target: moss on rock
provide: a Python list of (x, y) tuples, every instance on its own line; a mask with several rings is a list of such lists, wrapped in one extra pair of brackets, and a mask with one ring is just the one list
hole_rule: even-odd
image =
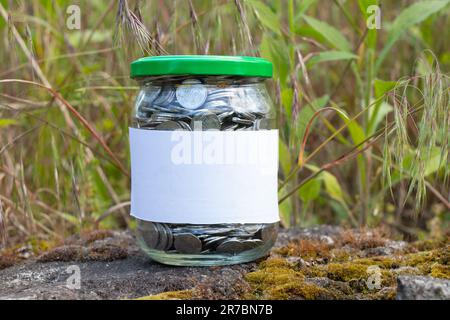
[[(409, 245), (403, 242), (397, 242), (390, 240), (378, 231), (359, 231), (344, 231), (331, 243), (327, 243), (319, 239), (295, 239), (285, 245), (274, 250), (271, 258), (261, 263), (257, 270), (246, 275), (246, 280), (251, 284), (253, 291), (248, 295), (252, 298), (279, 299), (394, 299), (396, 292), (397, 275), (426, 275), (438, 278), (450, 279), (450, 248), (448, 244), (448, 239), (413, 243)], [(376, 286), (369, 286), (370, 277), (374, 275), (374, 271), (378, 272), (379, 282)], [(372, 256), (374, 252), (381, 252), (385, 255)]]
[(182, 300), (191, 299), (193, 296), (193, 291), (191, 290), (181, 290), (179, 291), (170, 291), (148, 296), (141, 297), (134, 300)]

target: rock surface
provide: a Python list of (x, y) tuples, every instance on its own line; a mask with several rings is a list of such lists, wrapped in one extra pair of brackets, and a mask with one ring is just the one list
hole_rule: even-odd
[(400, 276), (397, 280), (397, 300), (450, 300), (450, 281), (443, 279), (437, 279), (432, 277), (420, 276)]
[[(129, 232), (113, 232), (104, 239), (92, 240), (69, 239), (66, 245), (54, 249), (26, 262), (0, 270), (0, 299), (119, 299), (134, 298), (157, 294), (162, 292), (184, 290), (189, 289), (200, 284), (204, 284), (212, 294), (220, 294), (231, 299), (236, 299), (240, 296), (239, 287), (235, 284), (242, 280), (243, 275), (255, 267), (255, 263), (223, 267), (205, 267), (201, 268), (165, 266), (150, 260), (138, 249), (133, 238)], [(78, 289), (73, 277), (78, 270), (80, 275), (80, 285)]]
[[(10, 259), (0, 265), (0, 299), (128, 299), (144, 297), (150, 298), (257, 299), (388, 299), (395, 298), (397, 276), (398, 280), (397, 299), (425, 299), (432, 296), (449, 299), (448, 281), (435, 280), (431, 277), (404, 277), (400, 275), (428, 275), (434, 272), (440, 277), (448, 277), (448, 255), (441, 245), (437, 250), (415, 253), (393, 259), (394, 255), (418, 251), (405, 242), (390, 240), (370, 231), (349, 231), (333, 226), (321, 226), (312, 228), (283, 230), (279, 235), (278, 240), (268, 259), (240, 265), (217, 267), (180, 267), (166, 266), (152, 261), (139, 250), (131, 233), (122, 231), (97, 231), (84, 236), (68, 238), (64, 245), (47, 251), (41, 254), (15, 263)], [(373, 264), (380, 265), (381, 282), (373, 277)], [(432, 293), (426, 290), (429, 283)], [(75, 281), (80, 274), (80, 282)], [(375, 290), (370, 285), (377, 286)], [(429, 259), (431, 267), (427, 264)]]

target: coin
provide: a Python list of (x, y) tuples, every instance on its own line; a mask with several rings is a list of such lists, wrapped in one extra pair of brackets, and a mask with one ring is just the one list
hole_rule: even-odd
[(155, 248), (155, 249), (160, 250), (165, 250), (168, 242), (168, 238), (167, 231), (163, 226), (163, 225), (159, 223), (155, 223), (156, 227), (158, 231), (159, 236), (158, 243)]
[(204, 104), (203, 103), (203, 108), (206, 109), (210, 109), (227, 110), (231, 110), (228, 103), (226, 101), (220, 100), (211, 100), (213, 101), (209, 101)]
[(237, 117), (233, 117), (232, 120), (234, 122), (240, 124), (249, 125), (253, 125), (253, 121), (251, 120), (246, 119)]
[(236, 130), (239, 126), (238, 124), (230, 124), (232, 125), (227, 125), (223, 127), (222, 128), (223, 131), (232, 131)]
[(216, 237), (211, 237), (207, 238), (204, 242), (204, 249), (215, 250), (217, 246), (225, 240), (228, 238), (225, 236), (218, 236)]
[(155, 223), (149, 222), (143, 222), (139, 224), (138, 229), (139, 233), (141, 234), (143, 239), (148, 247), (155, 249), (158, 243), (159, 239), (159, 232), (157, 228)]
[(184, 128), (178, 123), (180, 122), (172, 121), (165, 121), (155, 127), (156, 130), (170, 131), (175, 130), (181, 130)]
[(177, 251), (181, 253), (189, 254), (193, 254), (200, 253), (202, 250), (202, 245), (201, 240), (191, 233), (184, 233), (182, 234), (178, 234), (174, 235), (174, 246)]
[(161, 92), (161, 88), (160, 87), (150, 86), (146, 86), (141, 89), (136, 99), (135, 106), (136, 106), (136, 110), (138, 110), (143, 107), (148, 106), (150, 106), (156, 98), (160, 93)]
[(209, 112), (205, 112), (196, 115), (192, 118), (191, 123), (191, 128), (195, 130), (199, 129), (204, 131), (207, 130), (219, 130), (221, 126), (221, 123), (217, 116), (213, 113)]
[(265, 243), (262, 240), (258, 239), (248, 239), (250, 240), (246, 240), (242, 241), (243, 246), (245, 247), (245, 250), (250, 250), (258, 247), (263, 245)]
[(175, 90), (171, 87), (163, 87), (163, 88), (156, 99), (153, 102), (153, 104), (160, 106), (166, 106), (168, 105), (174, 100), (175, 96)]
[(178, 121), (177, 123), (183, 128), (181, 129), (188, 131), (192, 131), (192, 130), (191, 126), (187, 123), (183, 121)]
[(159, 95), (161, 92), (161, 87), (151, 86), (146, 86), (143, 91), (144, 93), (144, 100), (148, 105), (152, 104)]
[(239, 252), (244, 251), (245, 247), (242, 243), (242, 242), (237, 239), (231, 239), (223, 242), (218, 246), (216, 250), (217, 252), (234, 254)]
[(265, 243), (271, 241), (275, 241), (276, 239), (277, 233), (277, 229), (275, 225), (266, 225), (268, 226), (263, 226), (258, 232), (258, 234), (261, 240)]
[(165, 251), (168, 250), (172, 247), (173, 243), (173, 237), (172, 232), (170, 228), (167, 224), (161, 224), (164, 229), (165, 229), (165, 233), (166, 235), (167, 241), (166, 245), (164, 249)]
[(182, 84), (176, 90), (176, 97), (179, 104), (184, 107), (188, 109), (196, 109), (203, 105), (206, 100), (208, 92), (206, 87), (199, 82), (195, 82), (192, 80), (187, 80), (182, 82)]

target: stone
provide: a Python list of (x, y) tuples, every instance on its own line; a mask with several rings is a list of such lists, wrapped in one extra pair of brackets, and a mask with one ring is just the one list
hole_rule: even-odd
[(396, 300), (450, 300), (450, 280), (443, 279), (439, 279), (427, 276), (399, 276), (397, 279), (397, 289)]

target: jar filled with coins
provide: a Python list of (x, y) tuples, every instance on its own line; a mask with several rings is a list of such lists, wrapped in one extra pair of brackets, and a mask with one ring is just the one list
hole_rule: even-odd
[(223, 265), (247, 262), (265, 256), (273, 245), (277, 237), (278, 213), (277, 188), (278, 156), (278, 132), (275, 127), (275, 114), (264, 81), (272, 77), (272, 64), (265, 59), (253, 57), (223, 56), (206, 56), (161, 56), (141, 58), (131, 63), (131, 77), (139, 82), (140, 89), (136, 98), (130, 131), (131, 179), (131, 215), (137, 220), (137, 239), (141, 248), (153, 259), (164, 264), (200, 266)]

